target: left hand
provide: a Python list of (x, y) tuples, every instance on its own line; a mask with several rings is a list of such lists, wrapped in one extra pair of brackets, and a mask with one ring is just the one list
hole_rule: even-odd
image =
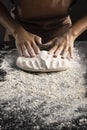
[(57, 37), (53, 39), (47, 43), (43, 45), (45, 48), (50, 48), (51, 46), (51, 49), (47, 52), (50, 54), (54, 54), (54, 57), (59, 57), (57, 56), (61, 54), (62, 56), (62, 58), (66, 58), (66, 57), (68, 54), (69, 52), (70, 58), (73, 58), (73, 53), (74, 39), (75, 41), (74, 35), (72, 29), (70, 29), (65, 35), (61, 37)]

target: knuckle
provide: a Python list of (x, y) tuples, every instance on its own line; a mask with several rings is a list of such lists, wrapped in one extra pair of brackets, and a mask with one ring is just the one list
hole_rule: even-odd
[(68, 51), (69, 47), (70, 46), (66, 46), (64, 50), (67, 51)]
[(73, 47), (70, 46), (69, 49), (72, 50), (73, 50)]
[(55, 50), (59, 51), (61, 50), (61, 49), (60, 47)]
[(60, 50), (60, 49), (64, 48), (64, 45), (60, 45), (58, 49)]
[(41, 40), (41, 37), (37, 36), (39, 37), (37, 38)]
[(58, 42), (56, 41), (54, 41), (50, 44), (53, 44), (55, 47), (58, 46)]
[(32, 42), (32, 46), (36, 46), (36, 44), (33, 40)]
[(52, 41), (57, 42), (58, 42), (58, 38), (56, 38)]
[(28, 41), (26, 44), (29, 48), (32, 44), (33, 45), (34, 42), (31, 40), (32, 41)]
[(36, 39), (42, 39), (38, 36), (35, 36)]
[(66, 42), (65, 41), (61, 41), (60, 44), (60, 46), (65, 46), (66, 44)]

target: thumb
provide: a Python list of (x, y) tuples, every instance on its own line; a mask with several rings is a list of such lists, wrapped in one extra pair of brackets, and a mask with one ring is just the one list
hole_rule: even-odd
[(50, 50), (48, 49), (52, 48), (53, 45), (51, 40), (50, 42), (39, 45), (38, 45), (41, 50)]
[(37, 43), (38, 44), (42, 44), (42, 38), (37, 36), (36, 35), (35, 39)]
[(45, 48), (49, 48), (53, 46), (53, 42), (51, 41), (48, 42), (43, 44), (44, 49)]
[(71, 60), (72, 58), (73, 60), (73, 47), (70, 47), (69, 50)]

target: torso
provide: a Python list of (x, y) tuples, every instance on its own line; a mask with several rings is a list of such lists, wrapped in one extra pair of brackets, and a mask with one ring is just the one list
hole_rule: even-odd
[(17, 18), (24, 27), (31, 32), (36, 34), (39, 35), (45, 39), (47, 37), (45, 36), (50, 37), (46, 39), (48, 40), (52, 38), (57, 35), (61, 35), (65, 32), (67, 31), (67, 30), (70, 26), (71, 22), (68, 16), (68, 11), (70, 7), (70, 6), (74, 0), (16, 0), (16, 4), (17, 14), (16, 16)]
[(18, 0), (18, 8), (19, 16), (26, 19), (37, 17), (47, 17), (58, 16), (66, 14), (72, 2), (72, 0), (35, 0), (37, 1), (33, 0)]

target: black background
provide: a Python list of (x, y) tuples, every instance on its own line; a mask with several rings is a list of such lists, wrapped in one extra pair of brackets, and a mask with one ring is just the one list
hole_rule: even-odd
[[(78, 2), (71, 8), (70, 12), (71, 18), (73, 23), (77, 21), (79, 19), (85, 14), (87, 15), (87, 0), (78, 0)], [(83, 41), (81, 40), (87, 41), (87, 31), (85, 31), (77, 40)], [(5, 29), (0, 25), (0, 41), (2, 41), (4, 36)], [(6, 5), (8, 9), (12, 6), (11, 5), (9, 1), (10, 0), (3, 0), (4, 4)]]

